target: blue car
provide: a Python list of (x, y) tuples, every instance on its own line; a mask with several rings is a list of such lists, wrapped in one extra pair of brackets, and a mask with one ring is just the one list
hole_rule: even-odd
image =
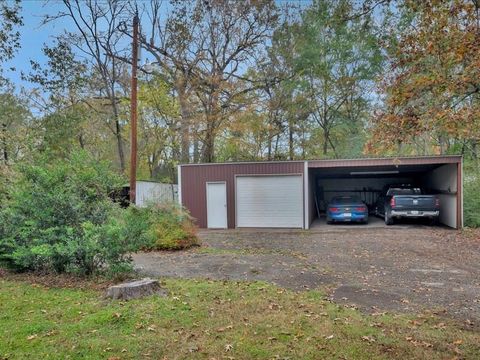
[(368, 223), (368, 207), (362, 200), (357, 197), (353, 196), (337, 196), (332, 199), (328, 205), (327, 212), (327, 223), (331, 224), (335, 222), (349, 222)]

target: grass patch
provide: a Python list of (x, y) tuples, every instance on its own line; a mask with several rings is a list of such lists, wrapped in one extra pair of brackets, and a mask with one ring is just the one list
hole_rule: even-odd
[(288, 250), (280, 249), (271, 249), (258, 247), (247, 247), (239, 249), (235, 248), (220, 248), (205, 246), (195, 249), (195, 252), (203, 254), (208, 254), (221, 255), (225, 254), (238, 255), (274, 255), (287, 256), (294, 257), (300, 259), (305, 259), (308, 257), (306, 255), (300, 252)]
[(157, 358), (174, 359), (184, 358), (227, 359), (296, 359), (343, 358), (347, 359), (466, 358), (477, 358), (480, 353), (480, 336), (478, 332), (464, 329), (456, 323), (428, 314), (423, 314), (415, 317), (380, 314), (376, 316), (366, 316), (356, 311), (325, 301), (322, 293), (315, 291), (297, 293), (262, 283), (180, 280), (164, 280), (164, 286), (170, 291), (167, 298), (154, 297), (126, 302), (111, 302), (103, 299), (100, 292), (93, 290), (47, 287), (4, 278), (0, 283), (0, 359), (48, 358), (53, 359), (122, 359)]

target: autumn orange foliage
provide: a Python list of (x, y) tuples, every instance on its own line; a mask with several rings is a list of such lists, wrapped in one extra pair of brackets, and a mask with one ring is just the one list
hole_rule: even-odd
[(388, 48), (390, 66), (382, 80), (382, 89), (386, 95), (385, 108), (374, 117), (371, 138), (364, 151), (376, 154), (397, 149), (400, 144), (412, 144), (420, 138), (428, 144), (426, 152), (443, 153), (447, 151), (450, 139), (477, 143), (480, 138), (480, 3), (469, 0), (430, 0), (422, 2), (407, 0), (402, 10), (405, 17), (411, 16), (407, 28), (399, 32), (395, 39)]

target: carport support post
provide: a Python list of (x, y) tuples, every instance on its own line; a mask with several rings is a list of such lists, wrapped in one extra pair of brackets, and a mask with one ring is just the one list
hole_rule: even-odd
[(460, 161), (460, 162), (457, 163), (457, 229), (463, 229), (464, 226), (463, 205), (463, 156)]
[(177, 199), (180, 206), (182, 206), (182, 191), (181, 172), (181, 165), (178, 165), (177, 168)]
[(304, 213), (304, 229), (309, 229), (309, 221), (310, 223), (309, 214), (309, 184), (308, 161), (304, 161)]

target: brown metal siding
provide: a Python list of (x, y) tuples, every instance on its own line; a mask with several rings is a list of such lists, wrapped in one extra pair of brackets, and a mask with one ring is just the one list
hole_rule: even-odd
[[(198, 225), (203, 228), (207, 228), (206, 187), (206, 182), (213, 181), (226, 181), (227, 194), (228, 228), (235, 228), (235, 175), (252, 175), (293, 174), (304, 174), (304, 161), (293, 161), (291, 162), (268, 162), (234, 163), (187, 165), (181, 166), (181, 185), (182, 203), (197, 220)], [(361, 159), (317, 160), (308, 160), (308, 168), (317, 168), (355, 167), (378, 166), (445, 164), (458, 163), (458, 180), (459, 186), (457, 196), (457, 220), (460, 228), (463, 220), (461, 197), (462, 161), (462, 156), (429, 156), (427, 157), (370, 158)]]
[(182, 204), (189, 210), (191, 215), (196, 219), (199, 227), (203, 228), (207, 227), (206, 186), (206, 182), (217, 181), (225, 181), (227, 190), (227, 206), (228, 228), (235, 228), (235, 175), (262, 175), (285, 174), (303, 174), (304, 166), (304, 161), (300, 162), (276, 162), (254, 163), (214, 164), (192, 165), (187, 165), (181, 166), (181, 190)]

